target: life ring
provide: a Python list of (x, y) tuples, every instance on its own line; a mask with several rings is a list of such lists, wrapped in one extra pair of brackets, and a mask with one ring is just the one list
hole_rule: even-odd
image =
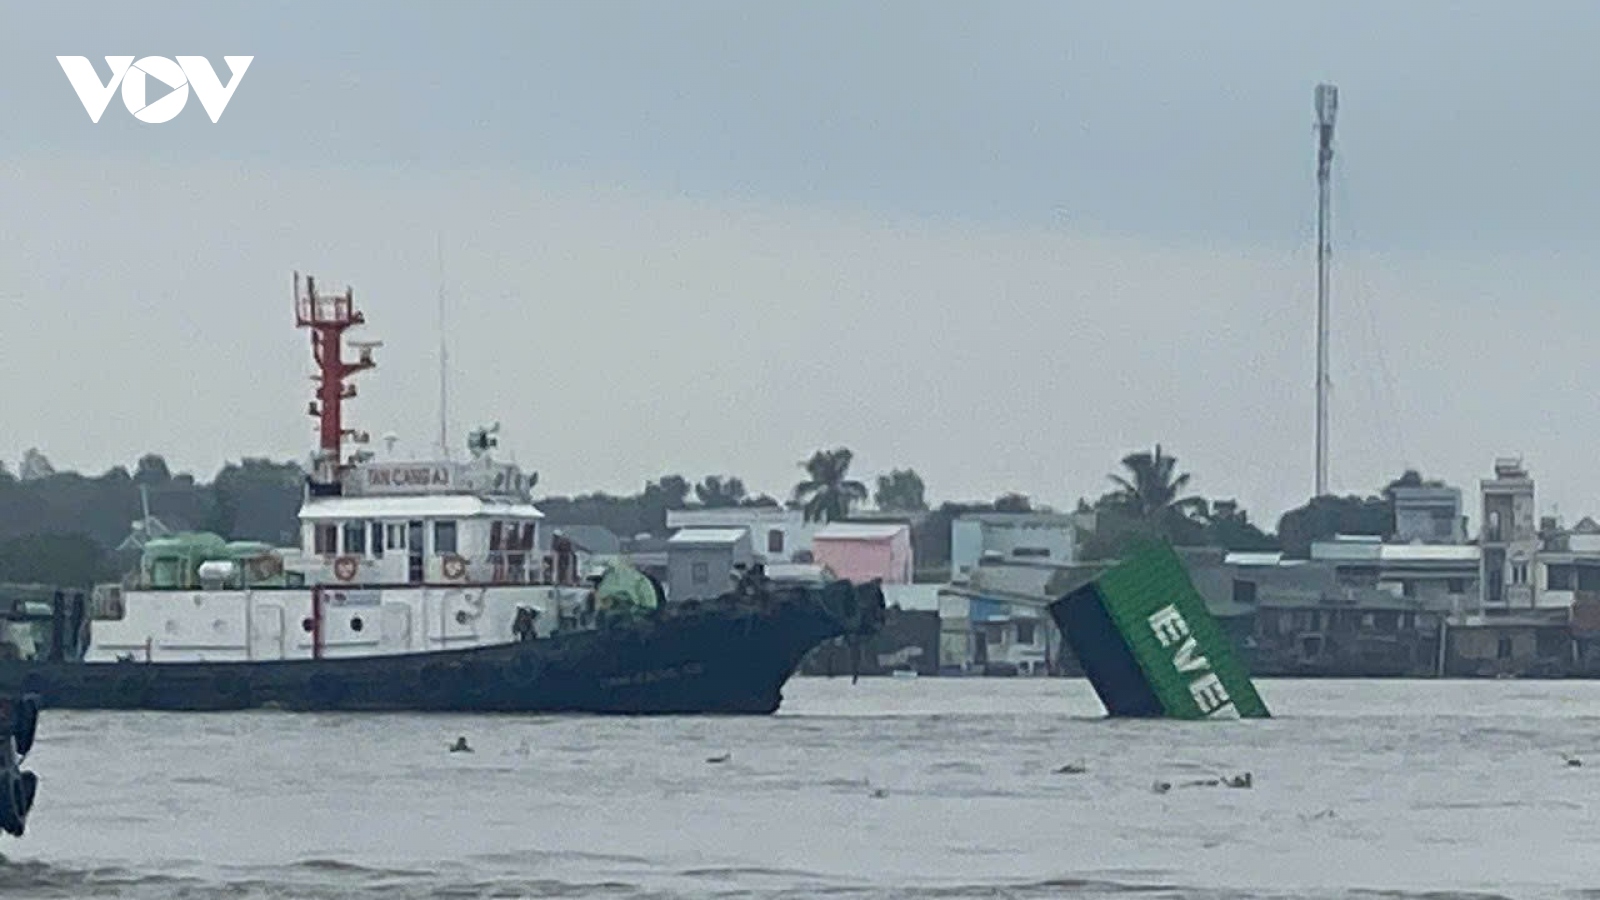
[(258, 580), (267, 580), (275, 577), (282, 572), (282, 561), (277, 555), (264, 555), (250, 561), (249, 566), (252, 578)]
[(452, 580), (459, 580), (465, 575), (466, 567), (466, 560), (458, 555), (449, 555), (443, 558), (442, 569), (445, 578)]
[(343, 556), (335, 560), (333, 567), (334, 574), (339, 580), (348, 582), (355, 578), (358, 568), (358, 561), (352, 556)]

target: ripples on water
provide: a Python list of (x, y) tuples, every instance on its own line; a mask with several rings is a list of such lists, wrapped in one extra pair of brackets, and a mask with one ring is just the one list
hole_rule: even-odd
[[(246, 714), (190, 715), (46, 712), (30, 764), (43, 779), (27, 837), (0, 845), (0, 898), (256, 898), (781, 898), (1312, 897), (1600, 897), (1600, 816), (1600, 682), (1265, 682), (1260, 687), (1279, 718), (1247, 723), (1109, 722), (1082, 681), (1019, 679), (793, 680), (777, 717), (610, 720), (602, 718)], [(1153, 792), (1154, 781), (1179, 782), (1251, 771), (1253, 790), (1203, 787)], [(456, 734), (467, 735), (476, 753), (446, 753)], [(1567, 767), (1561, 754), (1594, 755), (1586, 767)], [(1088, 767), (1083, 775), (1054, 771), (1076, 761)]]

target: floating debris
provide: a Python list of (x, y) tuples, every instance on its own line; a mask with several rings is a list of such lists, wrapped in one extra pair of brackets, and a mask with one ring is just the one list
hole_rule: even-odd
[(872, 791), (871, 796), (874, 798), (886, 798), (888, 795), (888, 791), (883, 788), (877, 788)]
[(1224, 779), (1226, 786), (1233, 788), (1243, 788), (1247, 789), (1253, 787), (1253, 778), (1251, 772), (1246, 772), (1240, 775)]
[(1581, 759), (1568, 754), (1562, 754), (1567, 766), (1570, 767), (1580, 767), (1584, 764)]
[(474, 752), (472, 748), (468, 745), (467, 740), (464, 736), (459, 736), (455, 742), (449, 748), (449, 752), (455, 753), (458, 752)]
[(1162, 794), (1166, 793), (1172, 789), (1172, 783), (1158, 780), (1153, 784), (1152, 789), (1153, 793)]
[(725, 753), (720, 755), (706, 758), (706, 762), (712, 764), (718, 764), (726, 762), (731, 759), (731, 753)]
[(1087, 772), (1087, 767), (1081, 760), (1079, 762), (1064, 765), (1052, 771), (1057, 774), (1083, 774)]

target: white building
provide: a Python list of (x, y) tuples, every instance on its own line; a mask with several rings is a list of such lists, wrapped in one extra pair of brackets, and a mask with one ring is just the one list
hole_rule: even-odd
[(1043, 675), (1061, 652), (1061, 639), (1045, 605), (1053, 598), (1048, 588), (1061, 570), (1057, 565), (1036, 563), (1026, 559), (1009, 562), (990, 562), (974, 570), (968, 583), (939, 587), (940, 639), (940, 671), (980, 674), (998, 671)]
[(1535, 609), (1571, 609), (1579, 598), (1591, 597), (1600, 598), (1600, 523), (1586, 516), (1572, 529), (1553, 536), (1535, 559)]
[(809, 560), (814, 536), (827, 523), (819, 522), (805, 522), (803, 510), (774, 507), (729, 507), (727, 508), (668, 510), (666, 523), (669, 529), (740, 528), (749, 532), (751, 550), (761, 563), (781, 563)]
[(1466, 544), (1466, 526), (1462, 503), (1462, 494), (1459, 488), (1437, 485), (1396, 487), (1391, 493), (1395, 512), (1395, 538), (1400, 543), (1449, 544)]
[(1500, 458), (1495, 460), (1495, 478), (1481, 481), (1483, 519), (1479, 543), (1482, 553), (1481, 581), (1483, 588), (1483, 606), (1486, 613), (1499, 613), (1534, 609), (1539, 606), (1537, 580), (1534, 576), (1535, 557), (1541, 548), (1536, 522), (1534, 482), (1518, 458)]
[(951, 546), (951, 580), (960, 580), (968, 576), (985, 557), (1069, 565), (1077, 561), (1078, 533), (1086, 525), (1078, 515), (1049, 513), (973, 513), (960, 516), (952, 523)]

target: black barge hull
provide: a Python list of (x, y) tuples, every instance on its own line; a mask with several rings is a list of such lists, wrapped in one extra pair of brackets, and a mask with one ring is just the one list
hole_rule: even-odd
[(877, 582), (860, 585), (842, 581), (806, 590), (778, 590), (754, 603), (748, 598), (723, 598), (605, 627), (489, 647), (371, 657), (251, 662), (121, 662), (111, 663), (0, 661), (0, 695), (26, 691), (36, 694), (45, 709), (220, 711), (272, 708), (301, 711), (407, 711), (630, 714), (771, 714), (780, 706), (782, 688), (811, 649), (832, 638), (870, 635), (882, 624), (884, 599)]

